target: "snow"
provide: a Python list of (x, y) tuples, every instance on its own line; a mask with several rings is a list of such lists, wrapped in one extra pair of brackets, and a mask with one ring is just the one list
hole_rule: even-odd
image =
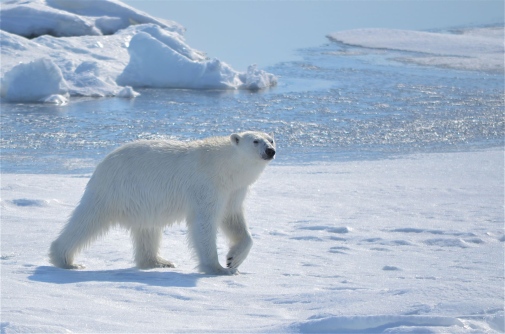
[[(61, 84), (65, 82), (67, 96), (87, 96), (96, 97), (124, 95), (124, 86), (144, 87), (211, 89), (263, 89), (277, 84), (276, 76), (251, 66), (244, 72), (237, 71), (223, 61), (216, 59), (207, 59), (204, 53), (194, 49), (185, 43), (183, 35), (184, 28), (176, 23), (155, 18), (115, 0), (92, 1), (80, 0), (75, 1), (55, 0), (21, 0), (4, 3), (0, 9), (1, 28), (0, 41), (2, 64), (0, 70), (3, 100), (11, 102), (37, 102), (62, 103), (63, 93), (58, 98), (50, 97), (55, 92), (48, 92), (37, 79), (23, 86), (28, 92), (24, 94), (21, 87), (14, 82), (30, 76), (40, 79), (52, 73), (61, 72)], [(20, 66), (28, 64), (37, 64), (41, 61), (53, 64), (51, 69), (41, 66)], [(133, 98), (138, 93), (127, 95)]]
[(415, 63), (423, 65), (441, 66), (459, 69), (474, 70), (481, 70), (493, 72), (504, 72), (504, 26), (498, 27), (476, 28), (463, 29), (452, 33), (443, 33), (388, 29), (359, 29), (336, 32), (328, 35), (328, 39), (350, 45), (368, 48), (406, 51), (417, 53), (423, 53), (424, 55), (413, 54), (409, 57), (401, 57), (396, 60)]
[[(1, 249), (2, 333), (135, 332), (189, 332), (412, 333), (492, 333), (504, 331), (504, 161), (502, 148), (475, 152), (423, 154), (387, 160), (314, 162), (297, 165), (271, 164), (252, 189), (246, 203), (246, 212), (255, 244), (237, 276), (209, 276), (196, 274), (194, 261), (189, 255), (184, 224), (166, 228), (161, 254), (178, 265), (175, 269), (138, 270), (133, 267), (130, 238), (124, 230), (114, 230), (79, 256), (86, 269), (71, 271), (55, 268), (48, 263), (47, 250), (82, 194), (90, 175), (51, 175), (3, 174), (1, 179), (2, 243)], [(219, 236), (219, 253), (222, 262), (226, 253), (225, 240)]]

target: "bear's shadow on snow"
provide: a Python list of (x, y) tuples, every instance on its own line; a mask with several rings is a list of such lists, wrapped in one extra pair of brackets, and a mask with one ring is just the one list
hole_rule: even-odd
[(70, 270), (62, 269), (50, 266), (38, 266), (32, 275), (27, 278), (30, 280), (46, 283), (61, 284), (67, 284), (89, 282), (141, 283), (147, 285), (165, 287), (196, 287), (197, 280), (204, 276), (197, 274), (186, 274), (174, 272), (142, 271), (134, 268), (96, 271), (78, 270)]

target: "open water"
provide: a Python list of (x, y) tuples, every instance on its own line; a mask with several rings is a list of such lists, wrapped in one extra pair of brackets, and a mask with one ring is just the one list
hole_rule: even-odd
[(279, 76), (279, 86), (263, 91), (211, 91), (143, 89), (138, 90), (142, 95), (134, 99), (108, 98), (72, 98), (68, 105), (60, 106), (37, 104), (1, 104), (1, 173), (89, 173), (108, 152), (126, 142), (141, 138), (168, 138), (188, 140), (252, 129), (275, 133), (278, 147), (277, 163), (305, 163), (313, 161), (348, 159), (379, 159), (414, 153), (429, 152), (464, 151), (503, 146), (504, 134), (504, 74), (426, 67), (396, 62), (393, 58), (404, 57), (406, 53), (383, 50), (376, 51), (355, 47), (349, 47), (333, 42), (319, 47), (300, 50), (302, 61), (280, 63), (265, 70)]

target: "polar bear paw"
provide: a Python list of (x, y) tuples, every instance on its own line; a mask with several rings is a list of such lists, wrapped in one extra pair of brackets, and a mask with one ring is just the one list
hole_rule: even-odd
[(170, 261), (159, 258), (154, 264), (155, 267), (158, 268), (174, 268), (176, 267), (174, 263)]
[(240, 274), (237, 268), (224, 268), (220, 266), (218, 267), (203, 267), (199, 270), (203, 273), (209, 275), (236, 275)]
[(60, 267), (64, 269), (77, 270), (85, 269), (86, 267), (84, 265), (80, 264), (67, 264), (63, 266)]
[(246, 258), (252, 246), (252, 239), (247, 237), (244, 241), (232, 247), (228, 253), (226, 258), (227, 260), (227, 268), (238, 268), (243, 262)]
[(231, 256), (227, 257), (227, 268), (234, 269), (236, 269), (245, 259), (245, 257), (235, 256)]
[(137, 263), (137, 267), (140, 269), (144, 269), (165, 268), (175, 268), (175, 264), (174, 263), (159, 257), (155, 259), (147, 261), (142, 261), (141, 263)]

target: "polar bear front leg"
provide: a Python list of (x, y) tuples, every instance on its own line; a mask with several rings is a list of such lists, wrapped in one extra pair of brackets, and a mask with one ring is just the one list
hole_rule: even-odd
[(162, 258), (158, 255), (162, 236), (162, 229), (158, 228), (136, 228), (131, 230), (131, 235), (134, 248), (134, 257), (136, 264), (139, 269), (164, 268), (174, 268), (175, 266), (173, 263)]
[(230, 249), (227, 255), (227, 268), (237, 268), (246, 258), (253, 244), (252, 238), (247, 226), (244, 216), (242, 212), (237, 212), (237, 213), (228, 215), (224, 220), (221, 226), (222, 230), (229, 239), (230, 241)]
[(187, 218), (189, 235), (189, 240), (193, 248), (195, 254), (199, 262), (198, 269), (203, 273), (213, 275), (233, 275), (238, 273), (236, 269), (230, 268), (223, 268), (220, 264), (218, 259), (216, 239), (217, 235), (217, 215), (215, 210), (202, 210), (195, 215)]

